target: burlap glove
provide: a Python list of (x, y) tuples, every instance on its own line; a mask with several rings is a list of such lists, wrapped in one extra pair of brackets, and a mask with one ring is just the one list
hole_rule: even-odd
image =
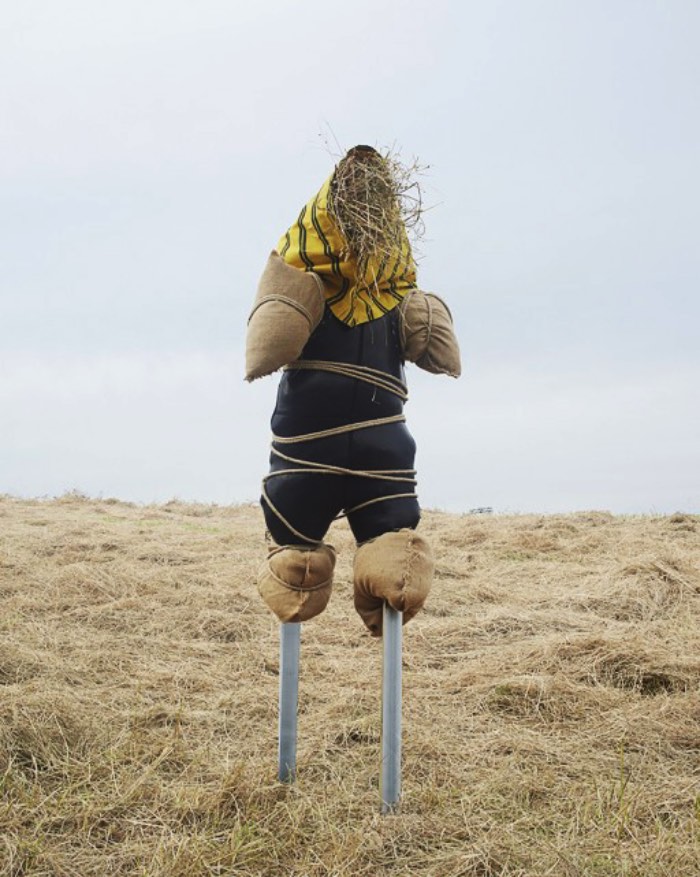
[(414, 290), (405, 297), (399, 308), (401, 342), (405, 359), (434, 374), (446, 374), (457, 378), (461, 373), (461, 360), (459, 346), (454, 330), (452, 316), (445, 302), (435, 294)]
[(298, 358), (313, 331), (321, 320), (325, 306), (322, 280), (314, 272), (305, 272), (286, 264), (276, 251), (272, 251), (260, 281), (254, 305), (249, 318), (246, 337), (246, 380), (251, 381), (271, 373)]

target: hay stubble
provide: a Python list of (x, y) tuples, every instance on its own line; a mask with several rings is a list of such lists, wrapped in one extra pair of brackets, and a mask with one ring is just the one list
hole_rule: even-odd
[(148, 507), (69, 496), (49, 502), (2, 499), (0, 511), (0, 875), (183, 875), (413, 875), (501, 877), (700, 875), (698, 787), (700, 775), (700, 520), (693, 516), (617, 518), (601, 513), (546, 517), (480, 517), (427, 513), (421, 526), (437, 552), (437, 577), (426, 610), (405, 629), (404, 801), (401, 815), (384, 820), (377, 813), (380, 645), (365, 633), (351, 606), (352, 539), (342, 524), (330, 536), (340, 553), (335, 590), (327, 614), (303, 627), (298, 784), (290, 789), (276, 784), (277, 625), (257, 596), (252, 580), (263, 552), (261, 515), (256, 508), (172, 504)]

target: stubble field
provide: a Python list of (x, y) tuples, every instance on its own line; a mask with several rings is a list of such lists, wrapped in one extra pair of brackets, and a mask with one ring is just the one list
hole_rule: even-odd
[(253, 579), (265, 552), (262, 517), (255, 506), (136, 505), (71, 495), (47, 502), (0, 498), (0, 875), (183, 877), (277, 875), (287, 877), (545, 877), (698, 877), (700, 873), (700, 517), (689, 516), (618, 518), (601, 511), (558, 516), (459, 516), (427, 511), (421, 526), (436, 554), (437, 574), (426, 610), (404, 630), (404, 802), (399, 816), (380, 817), (378, 807), (381, 644), (366, 633), (352, 607), (352, 538), (344, 522), (334, 525), (329, 538), (339, 552), (335, 592), (327, 613), (303, 626), (298, 783), (284, 788), (275, 781), (279, 627), (257, 596)]

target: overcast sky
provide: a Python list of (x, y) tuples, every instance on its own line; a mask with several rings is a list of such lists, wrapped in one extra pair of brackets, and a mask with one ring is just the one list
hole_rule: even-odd
[(430, 204), (418, 283), (448, 299), (463, 351), (464, 373), (459, 382), (409, 369), (408, 423), (418, 442), (419, 492), (424, 506), (460, 511), (479, 506), (514, 511), (700, 512), (700, 51), (700, 4), (692, 0), (433, 0), (426, 2), (271, 0), (263, 4), (172, 0), (5, 0), (0, 27), (0, 492), (47, 497), (69, 490), (144, 502), (178, 498), (226, 503), (256, 499), (264, 471), (277, 376), (248, 385), (242, 379), (245, 321), (268, 251), (333, 168), (335, 144), (395, 145), (431, 166), (424, 188)]

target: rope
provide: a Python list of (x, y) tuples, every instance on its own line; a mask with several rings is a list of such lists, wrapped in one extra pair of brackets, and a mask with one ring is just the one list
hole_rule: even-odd
[(272, 441), (277, 443), (286, 444), (292, 444), (305, 441), (309, 441), (341, 434), (353, 431), (392, 423), (405, 422), (405, 415), (401, 414), (371, 420), (348, 424), (319, 431), (296, 436), (284, 437), (272, 435)]
[(290, 532), (299, 538), (304, 542), (316, 545), (321, 545), (322, 541), (307, 536), (295, 529), (291, 523), (287, 520), (272, 502), (266, 490), (266, 482), (269, 476), (267, 476), (263, 479), (262, 492), (263, 498), (271, 510), (283, 524), (287, 527)]
[(417, 498), (417, 492), (411, 492), (409, 493), (393, 494), (389, 496), (374, 498), (359, 504), (349, 509), (344, 513), (338, 516), (333, 520), (339, 520), (354, 512), (366, 507), (389, 499), (408, 498)]
[[(293, 535), (312, 545), (322, 545), (322, 541), (308, 537), (293, 527), (272, 502), (267, 491), (267, 482), (273, 478), (291, 474), (341, 475), (416, 485), (416, 469), (356, 470), (289, 456), (273, 446), (277, 444), (292, 444), (316, 440), (360, 430), (394, 423), (405, 422), (405, 415), (400, 414), (352, 423), (300, 435), (287, 437), (272, 435), (272, 454), (288, 462), (295, 464), (298, 468), (282, 469), (269, 473), (263, 478), (262, 495), (269, 508)], [(364, 366), (320, 360), (298, 360), (285, 367), (285, 371), (310, 369), (327, 371), (370, 384), (394, 394), (405, 402), (408, 398), (407, 387), (399, 378), (379, 370)], [(374, 498), (359, 504), (339, 515), (333, 520), (339, 520), (356, 511), (380, 502), (402, 498), (417, 498), (417, 492), (404, 492)]]
[(370, 367), (346, 363), (318, 360), (297, 360), (285, 366), (285, 370), (322, 370), (365, 382), (398, 396), (404, 403), (408, 400), (408, 389), (405, 383), (395, 376)]
[(314, 329), (314, 320), (309, 310), (301, 303), (293, 299), (283, 295), (275, 294), (270, 294), (257, 301), (252, 309), (248, 319), (249, 324), (256, 311), (264, 304), (274, 301), (284, 302), (304, 315), (309, 324), (310, 328)]
[(280, 475), (298, 472), (335, 474), (357, 476), (358, 474), (366, 478), (391, 481), (402, 481), (412, 483), (416, 483), (415, 477), (405, 477), (416, 475), (416, 469), (396, 470), (357, 470), (290, 457), (284, 454), (273, 447), (271, 450), (274, 455), (286, 461), (308, 467), (303, 469), (290, 469), (278, 470), (268, 474), (267, 479)]
[[(294, 298), (281, 294), (273, 293), (264, 296), (255, 302), (248, 318), (248, 325), (257, 311), (263, 304), (276, 301), (285, 303), (300, 312), (307, 320), (312, 331), (318, 325), (319, 319), (315, 319), (309, 309), (301, 302)], [(325, 304), (325, 293), (323, 283), (319, 275), (314, 272), (307, 272), (315, 281), (320, 298), (321, 310)]]

